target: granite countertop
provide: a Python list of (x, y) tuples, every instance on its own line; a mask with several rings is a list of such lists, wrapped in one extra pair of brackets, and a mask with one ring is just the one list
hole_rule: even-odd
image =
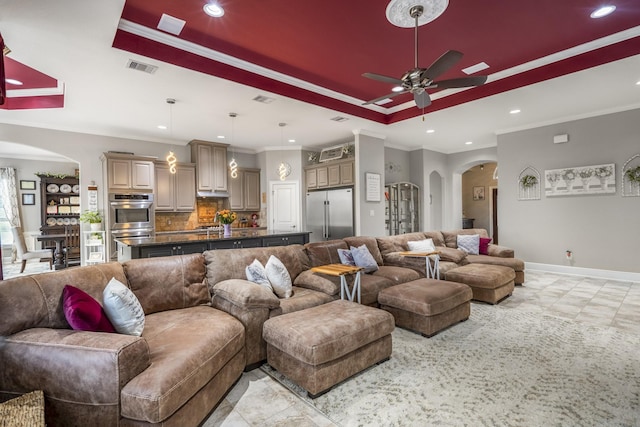
[(151, 246), (161, 244), (174, 244), (207, 241), (247, 239), (254, 238), (276, 236), (295, 234), (307, 234), (310, 232), (300, 232), (282, 231), (262, 229), (243, 228), (233, 229), (231, 237), (224, 237), (221, 231), (211, 231), (207, 237), (206, 230), (196, 230), (184, 232), (171, 232), (149, 237), (114, 239), (124, 245), (132, 247)]

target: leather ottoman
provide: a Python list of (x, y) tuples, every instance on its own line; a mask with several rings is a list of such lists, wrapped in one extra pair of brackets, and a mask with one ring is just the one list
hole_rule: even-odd
[(445, 273), (445, 280), (463, 283), (471, 287), (473, 294), (473, 300), (496, 304), (505, 298), (511, 295), (514, 289), (514, 280), (516, 276), (512, 268), (503, 266), (482, 264), (469, 264), (464, 266), (455, 268)]
[(377, 297), (381, 308), (390, 312), (395, 318), (396, 326), (418, 332), (427, 337), (431, 337), (447, 327), (468, 319), (470, 315), (470, 301), (472, 297), (472, 290), (465, 284), (440, 280), (422, 278), (382, 290)]
[(311, 398), (317, 397), (342, 381), (365, 369), (390, 357), (392, 350), (391, 333), (395, 328), (393, 316), (385, 311), (344, 300), (337, 300), (322, 305), (275, 317), (265, 321), (263, 329), (263, 337), (267, 344), (267, 362), (274, 368), (305, 389)]

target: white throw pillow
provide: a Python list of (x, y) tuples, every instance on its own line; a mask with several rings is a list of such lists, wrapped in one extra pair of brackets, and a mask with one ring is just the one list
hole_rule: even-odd
[(139, 301), (133, 292), (125, 285), (113, 277), (103, 291), (103, 296), (104, 310), (107, 316), (118, 333), (137, 336), (141, 336), (144, 328), (145, 320), (145, 315), (142, 307)]
[(457, 235), (457, 243), (458, 249), (463, 250), (469, 254), (474, 255), (479, 255), (479, 247), (480, 239), (478, 233), (473, 235)]
[(280, 298), (289, 298), (292, 294), (292, 280), (285, 266), (278, 258), (273, 255), (271, 255), (265, 266), (266, 274), (275, 294)]
[(273, 292), (273, 289), (267, 275), (265, 268), (258, 259), (254, 259), (254, 261), (248, 266), (245, 269), (247, 280), (263, 286)]
[(421, 252), (431, 252), (435, 251), (435, 247), (431, 238), (428, 238), (423, 240), (417, 241), (408, 241), (407, 243), (410, 251)]

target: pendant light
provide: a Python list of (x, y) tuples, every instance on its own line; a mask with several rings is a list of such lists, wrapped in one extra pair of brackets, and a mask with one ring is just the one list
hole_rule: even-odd
[[(176, 168), (177, 158), (171, 149), (166, 158), (167, 163), (169, 167), (170, 174), (176, 174)], [(176, 100), (172, 98), (167, 98), (166, 101), (169, 105), (170, 115), (170, 138), (173, 139), (173, 105), (175, 104)]]
[(234, 139), (234, 123), (235, 117), (237, 117), (236, 113), (231, 112), (229, 115), (231, 118), (231, 138), (232, 154), (232, 158), (229, 164), (230, 176), (235, 180), (238, 176), (238, 164), (235, 158), (234, 145), (233, 147)]

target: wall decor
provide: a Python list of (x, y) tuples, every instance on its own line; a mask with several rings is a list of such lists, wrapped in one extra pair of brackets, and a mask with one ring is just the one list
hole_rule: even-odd
[(22, 196), (22, 205), (35, 205), (35, 194), (33, 193), (23, 193)]
[(574, 195), (601, 194), (616, 193), (615, 164), (611, 164), (606, 164), (568, 168), (548, 170), (545, 171), (545, 193), (547, 197)]
[(480, 201), (485, 200), (485, 187), (483, 186), (474, 186), (473, 189), (473, 200), (476, 201)]
[(626, 161), (623, 166), (621, 173), (622, 179), (622, 196), (629, 197), (640, 197), (640, 154), (636, 154)]
[(366, 201), (372, 201), (377, 202), (381, 201), (381, 175), (376, 173), (365, 173), (366, 191)]
[(35, 190), (36, 188), (36, 181), (34, 180), (20, 180), (20, 190)]
[(518, 176), (518, 200), (539, 200), (541, 197), (541, 180), (540, 174), (534, 167), (528, 166), (522, 170)]

